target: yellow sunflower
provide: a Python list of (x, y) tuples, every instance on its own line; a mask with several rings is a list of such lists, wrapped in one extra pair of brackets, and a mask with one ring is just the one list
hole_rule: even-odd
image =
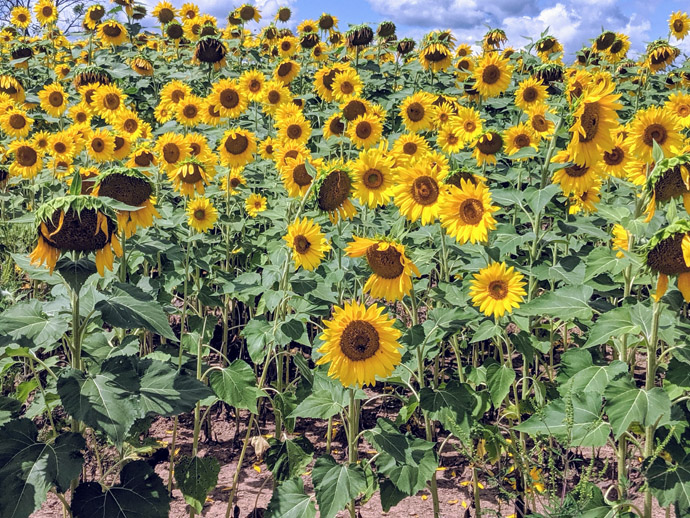
[(670, 95), (669, 99), (665, 102), (665, 108), (678, 118), (678, 121), (683, 128), (690, 128), (690, 94), (682, 92), (678, 92)]
[(325, 101), (329, 102), (334, 100), (333, 84), (337, 75), (350, 69), (348, 66), (343, 64), (334, 64), (333, 66), (319, 68), (314, 74), (314, 84), (317, 95)]
[(213, 85), (212, 91), (208, 98), (209, 102), (213, 104), (222, 117), (238, 118), (247, 108), (248, 104), (248, 99), (246, 95), (242, 90), (237, 81), (228, 79), (222, 79)]
[(344, 308), (336, 307), (332, 319), (324, 321), (325, 329), (320, 338), (326, 343), (318, 349), (322, 356), (315, 362), (320, 365), (329, 363), (329, 376), (339, 380), (344, 387), (374, 385), (377, 377), (384, 378), (390, 375), (401, 360), (399, 340), (401, 332), (393, 326), (395, 320), (383, 314), (384, 306), (373, 305), (368, 308), (362, 303), (345, 303)]
[(350, 122), (347, 129), (347, 135), (355, 146), (359, 148), (367, 149), (379, 142), (383, 131), (383, 126), (380, 120), (376, 117), (367, 115), (363, 115)]
[(253, 161), (253, 155), (257, 149), (256, 138), (251, 131), (239, 129), (231, 129), (227, 130), (219, 141), (218, 150), (221, 162), (228, 167), (238, 167), (243, 166)]
[(501, 135), (494, 131), (485, 131), (482, 135), (478, 137), (474, 144), (474, 148), (472, 156), (476, 159), (478, 165), (480, 166), (485, 163), (490, 164), (497, 164), (496, 154), (503, 149), (503, 139)]
[(168, 171), (168, 178), (172, 181), (174, 190), (185, 196), (192, 196), (196, 194), (203, 195), (205, 192), (205, 186), (209, 184), (215, 172), (214, 168), (195, 158), (189, 157), (181, 162), (181, 164), (176, 169)]
[(290, 116), (284, 119), (278, 118), (276, 122), (277, 130), (277, 137), (280, 142), (289, 142), (302, 145), (306, 144), (311, 134), (311, 127), (308, 121), (300, 114)]
[(177, 122), (187, 127), (193, 127), (199, 124), (202, 120), (203, 102), (201, 98), (194, 95), (190, 95), (186, 97), (176, 105), (175, 115)]
[(433, 112), (430, 95), (424, 92), (418, 92), (402, 100), (400, 107), (400, 114), (408, 131), (415, 132), (431, 128), (433, 120)]
[(464, 135), (459, 132), (454, 126), (452, 122), (447, 127), (440, 129), (437, 136), (437, 144), (446, 154), (451, 155), (460, 151), (465, 146)]
[(285, 36), (276, 43), (276, 48), (278, 53), (281, 58), (289, 58), (297, 52), (299, 40), (293, 36)]
[(304, 196), (312, 183), (313, 179), (307, 168), (307, 164), (317, 169), (323, 165), (321, 160), (312, 161), (309, 157), (299, 156), (297, 158), (285, 158), (285, 164), (279, 168), (285, 189), (287, 190), (290, 197), (300, 197)]
[(524, 289), (525, 284), (523, 280), (524, 276), (511, 267), (507, 268), (504, 262), (499, 263), (494, 262), (473, 276), (469, 294), (472, 299), (473, 305), (478, 307), (487, 317), (492, 315), (496, 319), (502, 316), (507, 312), (511, 313), (514, 308), (518, 308), (526, 293)]
[(276, 81), (270, 81), (265, 84), (261, 100), (264, 112), (271, 114), (275, 112), (282, 104), (290, 102), (292, 97), (288, 88), (280, 82)]
[(264, 84), (266, 83), (266, 79), (263, 73), (255, 69), (247, 70), (243, 72), (239, 79), (239, 85), (243, 92), (245, 92), (247, 97), (250, 101), (255, 101), (260, 102), (262, 97)]
[(629, 125), (629, 138), (633, 155), (647, 163), (652, 161), (653, 145), (655, 141), (661, 148), (666, 156), (679, 152), (683, 145), (683, 136), (681, 132), (681, 125), (677, 117), (668, 109), (656, 106), (652, 106), (637, 112)]
[(102, 162), (112, 160), (114, 156), (115, 140), (113, 135), (107, 130), (102, 128), (100, 129), (91, 131), (88, 136), (86, 144), (86, 148), (89, 156), (97, 162)]
[(90, 126), (90, 123), (93, 116), (91, 112), (91, 108), (84, 102), (81, 102), (70, 107), (68, 111), (68, 116), (71, 118), (75, 125), (79, 125)]
[(186, 210), (188, 217), (188, 224), (197, 231), (205, 233), (214, 225), (218, 217), (217, 209), (213, 205), (209, 199), (204, 197), (197, 197), (188, 203)]
[(482, 134), (483, 128), (483, 121), (478, 111), (470, 107), (460, 107), (455, 117), (450, 122), (450, 126), (461, 138), (465, 142), (473, 142)]
[(529, 117), (528, 123), (535, 132), (543, 138), (549, 138), (555, 129), (555, 123), (547, 118), (547, 114), (551, 115), (546, 105), (542, 104), (533, 107), (528, 113)]
[(548, 98), (547, 89), (540, 79), (530, 77), (520, 83), (516, 92), (515, 93), (515, 105), (524, 111), (530, 111), (532, 107), (540, 104), (544, 104)]
[(537, 151), (540, 138), (531, 128), (531, 127), (524, 123), (520, 123), (505, 130), (503, 137), (505, 144), (505, 151), (508, 156), (514, 155), (523, 148), (531, 147)]
[(28, 179), (33, 177), (43, 168), (42, 154), (30, 141), (22, 140), (15, 140), (9, 144), (8, 153), (14, 156), (14, 161), (10, 164), (9, 169), (10, 174), (14, 176), (22, 176)]
[(420, 272), (414, 264), (405, 254), (405, 247), (401, 244), (389, 239), (373, 239), (353, 236), (354, 241), (348, 244), (345, 250), (346, 254), (351, 257), (365, 257), (372, 272), (363, 289), (363, 293), (368, 293), (374, 298), (382, 298), (390, 302), (403, 299), (405, 295), (409, 295), (412, 288), (412, 275), (420, 276)]
[(580, 194), (592, 188), (593, 185), (599, 181), (601, 174), (599, 163), (592, 166), (574, 164), (567, 150), (562, 150), (552, 158), (552, 163), (572, 164), (556, 170), (553, 174), (553, 183), (559, 184), (562, 190), (565, 195), (576, 194)]
[(398, 169), (398, 176), (397, 185), (393, 187), (394, 202), (404, 216), (411, 221), (421, 220), (422, 226), (435, 222), (438, 217), (442, 192), (440, 179), (436, 170), (432, 169), (427, 163), (419, 162), (408, 167)]
[(60, 117), (68, 107), (68, 98), (62, 86), (58, 83), (52, 83), (41, 90), (38, 94), (40, 101), (40, 106), (45, 112), (54, 117)]
[(508, 88), (511, 78), (512, 68), (509, 64), (509, 59), (500, 57), (497, 52), (490, 52), (478, 59), (477, 65), (473, 72), (473, 76), (475, 80), (474, 88), (485, 98), (498, 96)]
[(126, 27), (115, 20), (110, 19), (104, 22), (99, 25), (97, 31), (97, 35), (103, 45), (119, 46), (127, 40), (128, 35)]
[(109, 123), (116, 120), (121, 112), (125, 109), (125, 101), (126, 97), (122, 90), (114, 85), (110, 84), (108, 85), (101, 85), (97, 87), (93, 95), (93, 103), (92, 107), (95, 112)]
[(162, 135), (157, 139), (155, 148), (158, 155), (158, 163), (167, 171), (171, 171), (177, 168), (189, 155), (191, 151), (189, 145), (181, 134), (169, 132)]
[(160, 1), (154, 8), (150, 15), (158, 19), (161, 24), (166, 24), (170, 22), (175, 18), (177, 14), (176, 10), (170, 2), (166, 1)]
[(115, 160), (124, 160), (129, 154), (131, 150), (131, 143), (128, 138), (115, 134), (114, 137), (114, 143), (113, 156)]
[(63, 131), (53, 134), (49, 139), (49, 144), (47, 150), (48, 154), (59, 160), (71, 160), (75, 153), (75, 145), (72, 133)]
[(250, 217), (254, 218), (258, 216), (258, 214), (266, 210), (267, 208), (267, 198), (259, 194), (253, 193), (246, 198), (245, 203), (245, 209)]
[(669, 28), (672, 34), (675, 38), (679, 40), (683, 40), (690, 30), (690, 19), (687, 14), (681, 11), (676, 12), (672, 13), (669, 19)]
[(600, 165), (604, 173), (619, 178), (625, 178), (628, 172), (629, 168), (633, 161), (629, 145), (622, 132), (618, 132), (613, 141), (614, 147), (609, 151), (603, 153)]
[(343, 135), (345, 130), (345, 125), (342, 121), (342, 115), (340, 112), (336, 112), (329, 117), (324, 123), (323, 130), (323, 134), (324, 138), (328, 139), (334, 136), (338, 137)]
[(616, 256), (618, 258), (622, 258), (625, 256), (624, 251), (629, 251), (630, 234), (621, 224), (615, 223), (612, 228), (612, 250), (617, 251)]
[(33, 125), (34, 119), (30, 117), (22, 110), (18, 108), (11, 108), (0, 117), (0, 127), (4, 133), (14, 138), (23, 138), (27, 137)]
[(210, 126), (219, 126), (222, 122), (222, 118), (219, 111), (216, 107), (215, 103), (208, 98), (205, 98), (203, 102), (201, 114), (202, 122)]
[(597, 205), (600, 201), (600, 196), (601, 180), (597, 179), (591, 186), (581, 193), (576, 193), (571, 195), (568, 200), (568, 210), (569, 214), (576, 214), (582, 211), (583, 212), (590, 214), (598, 211)]
[(468, 241), (472, 243), (488, 241), (488, 231), (496, 228), (496, 221), (492, 214), (497, 211), (498, 207), (492, 205), (491, 193), (484, 183), (475, 184), (462, 178), (460, 188), (452, 187), (442, 199), (439, 209), (439, 216), (441, 224), (448, 234), (456, 238), (458, 242), (464, 244)]
[(361, 151), (358, 158), (352, 165), (352, 172), (354, 179), (354, 194), (361, 204), (374, 208), (387, 205), (392, 196), (392, 188), (394, 184), (394, 159), (386, 154), (385, 146)]
[(275, 80), (282, 82), (285, 85), (289, 84), (298, 74), (300, 70), (300, 66), (295, 60), (287, 60), (281, 61), (275, 69), (273, 75)]
[(220, 190), (224, 192), (228, 195), (235, 195), (240, 192), (238, 189), (240, 185), (246, 185), (247, 181), (242, 172), (244, 167), (238, 167), (236, 168), (231, 168), (228, 174), (221, 179)]
[(56, 22), (58, 17), (58, 11), (54, 3), (50, 0), (41, 0), (35, 4), (34, 9), (38, 22), (42, 25), (47, 25), (52, 24)]
[(307, 270), (312, 270), (316, 269), (324, 258), (326, 253), (331, 249), (330, 245), (318, 223), (305, 217), (302, 220), (298, 219), (287, 227), (287, 233), (283, 238), (292, 250), (292, 257), (295, 264), (296, 271), (300, 266)]
[(358, 73), (353, 69), (349, 68), (334, 76), (331, 91), (333, 99), (339, 102), (345, 102), (353, 98), (359, 97), (363, 89), (363, 84)]
[(22, 6), (18, 6), (13, 8), (11, 12), (10, 23), (15, 26), (22, 29), (26, 29), (30, 25), (31, 21), (31, 15), (29, 9)]
[(412, 164), (419, 161), (431, 151), (429, 144), (422, 136), (415, 134), (402, 134), (393, 144), (392, 154), (400, 164)]
[(187, 96), (192, 94), (191, 86), (179, 80), (174, 80), (165, 84), (159, 93), (159, 97), (163, 105), (177, 104)]

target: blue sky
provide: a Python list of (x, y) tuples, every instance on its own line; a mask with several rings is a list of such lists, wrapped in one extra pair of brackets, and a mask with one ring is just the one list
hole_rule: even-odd
[[(688, 8), (687, 0), (632, 0), (561, 0), (554, 2), (539, 0), (343, 0), (331, 2), (312, 0), (254, 0), (254, 4), (262, 11), (263, 18), (259, 24), (253, 24), (248, 28), (255, 29), (271, 20), (278, 7), (286, 5), (294, 11), (292, 26), (306, 18), (316, 19), (325, 11), (338, 17), (340, 30), (346, 30), (349, 24), (367, 22), (373, 24), (389, 19), (397, 24), (399, 36), (420, 37), (431, 29), (451, 29), (459, 42), (474, 43), (485, 33), (488, 25), (504, 29), (512, 46), (521, 47), (526, 41), (522, 35), (537, 39), (546, 28), (564, 44), (567, 53), (572, 53), (600, 33), (602, 29), (625, 32), (631, 40), (633, 54), (643, 51), (646, 43), (659, 37), (666, 37), (668, 30), (667, 21), (671, 12)], [(221, 27), (230, 8), (242, 4), (245, 0), (232, 0), (228, 3), (221, 3), (216, 0), (196, 0), (202, 11), (217, 16)], [(690, 54), (690, 37), (678, 44), (685, 53)], [(182, 4), (182, 0), (171, 0), (176, 7)], [(145, 0), (151, 8), (156, 0)]]

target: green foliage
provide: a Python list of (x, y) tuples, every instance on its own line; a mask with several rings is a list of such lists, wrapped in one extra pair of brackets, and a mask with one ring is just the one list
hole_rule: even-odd
[(186, 503), (193, 507), (200, 514), (204, 503), (209, 492), (216, 486), (220, 469), (220, 465), (217, 459), (210, 457), (189, 457), (183, 456), (175, 463), (175, 478), (177, 487), (182, 493)]

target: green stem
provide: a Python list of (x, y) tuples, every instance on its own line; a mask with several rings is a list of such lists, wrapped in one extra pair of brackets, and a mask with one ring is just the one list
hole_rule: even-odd
[[(652, 330), (650, 339), (647, 345), (647, 367), (645, 383), (645, 390), (649, 391), (654, 388), (656, 375), (657, 363), (657, 348), (659, 321), (662, 308), (661, 304), (657, 300), (653, 304), (653, 311)], [(644, 457), (649, 459), (654, 453), (654, 439), (656, 424), (645, 427), (645, 434)], [(652, 518), (652, 493), (648, 486), (645, 491), (644, 500), (644, 518)]]
[[(358, 461), (358, 440), (359, 418), (359, 412), (354, 389), (350, 387), (349, 392), (349, 411), (348, 426), (349, 430), (348, 437), (348, 459), (350, 464), (356, 464)], [(356, 511), (356, 503), (355, 499), (352, 499), (349, 504), (350, 518), (357, 518)]]

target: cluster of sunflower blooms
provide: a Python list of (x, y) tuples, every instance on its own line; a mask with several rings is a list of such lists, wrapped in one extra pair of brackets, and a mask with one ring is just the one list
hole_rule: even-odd
[[(643, 86), (648, 77), (671, 66), (680, 52), (665, 39), (653, 42), (638, 62), (627, 59), (628, 37), (607, 31), (579, 54), (575, 65), (567, 68), (562, 61), (562, 46), (547, 34), (533, 45), (542, 64), (530, 68), (507, 47), (503, 30), (489, 30), (477, 55), (468, 44), (457, 45), (449, 31), (436, 31), (423, 39), (416, 53), (414, 40), (395, 40), (395, 25), (384, 21), (375, 32), (365, 24), (340, 34), (335, 16), (303, 21), (295, 32), (275, 25), (290, 20), (290, 9), (280, 8), (274, 21), (255, 36), (244, 26), (261, 18), (257, 9), (247, 3), (230, 13), (226, 29), (218, 29), (215, 17), (202, 14), (193, 3), (177, 8), (163, 0), (151, 13), (161, 24), (161, 33), (130, 36), (122, 22), (105, 18), (105, 8), (96, 4), (86, 11), (82, 25), (89, 39), (70, 44), (56, 26), (57, 10), (50, 0), (41, 0), (33, 11), (56, 47), (71, 50), (45, 54), (56, 78), (37, 91), (38, 103), (28, 103), (20, 76), (7, 70), (0, 74), (0, 128), (7, 143), (1, 157), (11, 176), (29, 179), (46, 170), (58, 181), (77, 182), (70, 195), (50, 201), (38, 212), (38, 242), (31, 261), (54, 269), (61, 252), (95, 253), (99, 273), (112, 268), (114, 255), (122, 255), (121, 242), (158, 218), (153, 175), (163, 173), (185, 206), (189, 227), (205, 233), (213, 230), (219, 215), (205, 190), (222, 170), (219, 188), (228, 198), (248, 192), (244, 169), (259, 157), (274, 162), (276, 174), (290, 197), (312, 200), (333, 225), (355, 217), (359, 208), (374, 212), (393, 204), (410, 225), (439, 225), (458, 244), (488, 242), (497, 224), (488, 174), (503, 154), (514, 163), (531, 159), (542, 148), (555, 167), (552, 178), (569, 200), (569, 212), (594, 212), (610, 176), (647, 186), (650, 218), (657, 204), (682, 195), (690, 213), (690, 180), (684, 131), (690, 126), (690, 77), (678, 73), (669, 85), (675, 89), (663, 105), (637, 110), (626, 125), (619, 120), (621, 106), (612, 73), (630, 67), (639, 71), (629, 79)], [(322, 359), (345, 385), (374, 383), (376, 375), (388, 376), (399, 359), (397, 332), (381, 306), (354, 302), (338, 309), (326, 326)], [(162, 85), (152, 115), (137, 110), (135, 102), (105, 70), (93, 65), (95, 54), (109, 55), (125, 45), (139, 53), (128, 64), (137, 75), (156, 77), (150, 51), (174, 60), (181, 48), (193, 46), (193, 64), (209, 65), (210, 84), (190, 84), (175, 78)], [(400, 241), (390, 236), (355, 236), (344, 252), (354, 258), (364, 258), (372, 272), (362, 290), (373, 298), (394, 302), (412, 295), (412, 278), (420, 274)], [(415, 59), (432, 74), (451, 73), (463, 97), (416, 90), (389, 110), (367, 98), (366, 85), (358, 71), (359, 59), (407, 63)], [(481, 312), (497, 319), (519, 306), (525, 294), (523, 275), (503, 262), (492, 262), (471, 279), (470, 297)], [(690, 236), (683, 226), (652, 241), (648, 264), (660, 273), (660, 294), (669, 275), (678, 274), (681, 291), (690, 298)], [(318, 221), (304, 217), (291, 223), (284, 238), (297, 268), (315, 270), (332, 249)], [(3, 52), (12, 54), (14, 68), (32, 59), (35, 41), (24, 33), (32, 22), (30, 10), (14, 8), (11, 27), (2, 30)], [(512, 127), (498, 129), (482, 117), (482, 103), (506, 94), (517, 71), (531, 75), (517, 84), (512, 100), (520, 113)], [(306, 100), (292, 93), (311, 79), (325, 115), (314, 120), (304, 114)], [(267, 197), (256, 191), (244, 196), (244, 210), (252, 219), (267, 209)], [(670, 18), (670, 35), (681, 40), (690, 30), (690, 19), (680, 11)], [(241, 60), (250, 48), (271, 66), (269, 75)], [(145, 17), (145, 8), (129, 0), (118, 0), (130, 21)], [(559, 120), (569, 123), (569, 144), (556, 154)], [(567, 114), (551, 97), (557, 82), (564, 82)], [(616, 245), (623, 254), (631, 242), (624, 227), (615, 227)], [(267, 127), (250, 131), (250, 107), (269, 121)], [(317, 138), (334, 144), (339, 153), (317, 157)], [(463, 151), (471, 152), (474, 167), (462, 168), (457, 157)], [(64, 60), (76, 67), (71, 84), (65, 81)], [(675, 162), (653, 161), (655, 147)], [(239, 73), (227, 64), (231, 52), (242, 66)], [(207, 136), (211, 130), (224, 132), (213, 142)]]

